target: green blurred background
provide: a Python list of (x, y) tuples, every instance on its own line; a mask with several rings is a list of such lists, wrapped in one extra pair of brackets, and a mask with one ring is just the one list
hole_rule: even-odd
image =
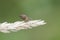
[(34, 28), (26, 30), (22, 30), (17, 32), (11, 32), (13, 33), (5, 34), (0, 32), (0, 40), (60, 40), (60, 1), (58, 0), (0, 0), (0, 21), (1, 23), (6, 21), (9, 22), (13, 22), (21, 20), (19, 17), (19, 15), (23, 13), (29, 16), (33, 19), (42, 19), (46, 21), (48, 23), (45, 25)]

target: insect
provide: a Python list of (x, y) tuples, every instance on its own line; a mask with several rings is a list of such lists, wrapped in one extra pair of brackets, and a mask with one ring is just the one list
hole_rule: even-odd
[(28, 22), (30, 19), (27, 15), (23, 14), (22, 15), (21, 13), (20, 18), (26, 22)]

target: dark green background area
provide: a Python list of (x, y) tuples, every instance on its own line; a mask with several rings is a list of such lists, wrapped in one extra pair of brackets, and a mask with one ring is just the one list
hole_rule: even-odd
[(8, 34), (5, 34), (0, 32), (0, 40), (60, 40), (60, 1), (58, 0), (0, 0), (0, 21), (1, 23), (6, 21), (9, 22), (13, 22), (21, 20), (19, 17), (19, 15), (23, 13), (27, 15), (33, 19), (42, 19), (46, 21), (48, 23), (45, 25), (34, 28), (26, 30), (22, 30), (17, 32), (13, 32)]

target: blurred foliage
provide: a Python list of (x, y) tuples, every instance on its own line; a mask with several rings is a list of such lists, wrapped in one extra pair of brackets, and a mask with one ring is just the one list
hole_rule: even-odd
[(23, 13), (27, 15), (33, 19), (42, 19), (46, 21), (48, 23), (46, 25), (38, 27), (32, 29), (17, 31), (19, 32), (13, 33), (13, 32), (9, 34), (5, 34), (0, 32), (0, 40), (60, 40), (60, 0), (0, 0), (0, 22), (5, 22), (5, 21), (9, 22), (20, 21), (21, 19), (20, 20), (19, 15)]

